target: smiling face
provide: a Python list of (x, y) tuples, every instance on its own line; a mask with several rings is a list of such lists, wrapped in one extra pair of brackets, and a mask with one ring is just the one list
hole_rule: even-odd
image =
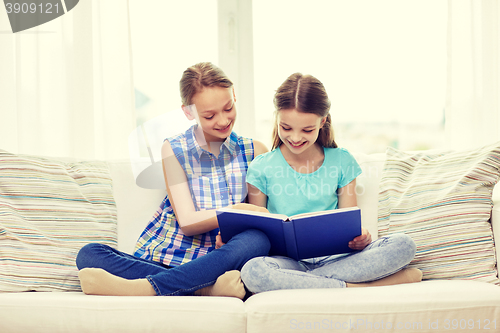
[(202, 129), (204, 133), (205, 138), (207, 142), (223, 141), (230, 135), (234, 126), (234, 122), (236, 118), (235, 96), (233, 88), (209, 87), (205, 87), (203, 90), (195, 94), (192, 99), (193, 104), (196, 105), (197, 115), (193, 115)]
[(278, 135), (285, 146), (292, 154), (300, 154), (305, 152), (314, 145), (318, 137), (319, 131), (326, 119), (315, 114), (300, 112), (295, 109), (287, 109), (278, 111), (277, 119)]

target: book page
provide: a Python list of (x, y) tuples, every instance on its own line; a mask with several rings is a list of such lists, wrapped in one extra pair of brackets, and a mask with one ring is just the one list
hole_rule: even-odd
[(285, 221), (289, 219), (287, 215), (281, 214), (277, 214), (261, 212), (246, 210), (238, 209), (227, 207), (223, 208), (217, 210), (223, 212), (233, 212), (235, 213), (249, 215), (266, 217)]
[(336, 214), (341, 213), (347, 211), (358, 210), (359, 208), (355, 206), (356, 207), (350, 207), (332, 210), (323, 211), (307, 213), (298, 214), (291, 217), (291, 219), (298, 219), (305, 218), (313, 216), (318, 216), (332, 214)]

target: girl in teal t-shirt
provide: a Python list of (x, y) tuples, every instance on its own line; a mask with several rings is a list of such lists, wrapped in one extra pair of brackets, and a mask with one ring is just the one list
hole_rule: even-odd
[[(356, 206), (356, 177), (361, 173), (361, 169), (351, 154), (346, 150), (338, 147), (334, 140), (329, 111), (330, 102), (322, 83), (313, 76), (294, 73), (278, 89), (274, 98), (276, 113), (276, 122), (273, 132), (273, 151), (259, 156), (250, 163), (247, 175), (247, 182), (249, 186), (249, 203), (267, 208), (271, 213), (285, 214), (291, 216), (296, 214)], [(253, 258), (245, 264), (241, 272), (242, 279), (249, 290), (254, 293), (279, 289), (291, 289), (353, 287), (396, 284), (421, 281), (422, 273), (416, 268), (405, 268), (414, 257), (416, 249), (415, 242), (406, 234), (395, 234), (372, 241), (368, 231), (362, 227), (362, 234), (351, 241), (348, 246), (356, 251), (350, 254), (308, 259), (299, 261), (286, 257), (261, 257)]]

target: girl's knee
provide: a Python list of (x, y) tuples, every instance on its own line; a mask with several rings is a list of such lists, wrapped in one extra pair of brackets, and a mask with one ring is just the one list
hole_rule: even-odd
[(258, 257), (250, 260), (242, 267), (241, 272), (241, 278), (243, 282), (248, 289), (253, 292), (260, 292), (260, 285), (262, 281), (267, 279), (268, 271), (268, 266), (265, 262), (265, 257)]
[(252, 274), (254, 262), (255, 259), (258, 259), (256, 258), (252, 258), (254, 259), (251, 259), (245, 263), (240, 272), (242, 281), (245, 283), (245, 279), (246, 281)]
[(255, 256), (264, 256), (268, 254), (271, 246), (268, 238), (265, 233), (259, 230), (254, 229), (250, 229), (245, 231), (239, 235), (247, 246), (252, 248), (246, 250), (251, 251), (255, 251)]
[(402, 255), (406, 254), (409, 259), (409, 261), (413, 260), (414, 257), (416, 253), (416, 245), (414, 241), (411, 237), (406, 234), (402, 233), (397, 233), (399, 234), (394, 234), (390, 237), (392, 237), (395, 239), (393, 241), (397, 243), (397, 246)]
[(242, 267), (241, 272), (241, 276), (244, 281), (244, 275), (247, 279), (253, 277), (259, 279), (267, 279), (271, 274), (273, 270), (280, 269), (280, 266), (275, 261), (272, 257), (263, 256), (257, 257), (250, 260)]
[(95, 258), (97, 252), (100, 247), (101, 244), (95, 243), (89, 243), (82, 247), (79, 251), (76, 257), (76, 265), (79, 270), (85, 268), (89, 267), (93, 267), (92, 264), (93, 258)]

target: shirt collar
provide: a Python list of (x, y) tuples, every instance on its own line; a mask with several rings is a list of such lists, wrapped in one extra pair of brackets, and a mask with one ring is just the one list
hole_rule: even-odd
[(237, 141), (237, 136), (235, 132), (231, 132), (230, 136), (227, 138), (223, 144), (227, 149), (230, 155), (235, 156), (238, 154), (237, 146), (238, 148)]
[[(211, 154), (211, 153), (201, 148), (196, 139), (195, 132), (194, 132), (198, 125), (196, 124), (187, 129), (186, 135), (187, 149), (190, 150), (193, 155), (199, 160), (203, 154)], [(224, 146), (230, 155), (234, 156), (238, 154), (237, 147), (237, 136), (235, 132), (231, 132), (230, 136), (225, 140), (221, 147), (221, 154), (225, 153), (224, 152)]]

